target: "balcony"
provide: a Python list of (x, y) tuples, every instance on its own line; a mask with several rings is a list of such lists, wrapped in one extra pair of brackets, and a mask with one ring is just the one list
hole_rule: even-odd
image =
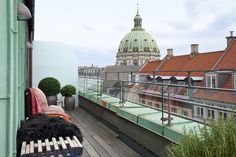
[[(110, 78), (123, 78), (121, 73), (106, 74), (105, 78), (98, 75), (89, 76), (85, 75), (80, 75), (79, 80), (79, 97), (80, 107), (87, 111), (95, 117), (99, 119), (115, 131), (120, 138), (136, 151), (143, 156), (146, 153), (155, 156), (166, 156), (165, 147), (172, 142), (178, 143), (178, 140), (184, 135), (184, 127), (186, 130), (200, 127), (214, 120), (216, 122), (219, 117), (229, 118), (231, 115), (235, 116), (235, 93), (236, 91), (232, 89), (206, 88), (201, 86), (185, 84), (175, 84), (168, 82), (162, 82), (162, 83), (155, 81), (147, 82), (143, 82), (135, 80), (123, 79), (109, 80), (108, 74), (113, 76)], [(219, 101), (219, 94), (223, 98)], [(142, 150), (136, 149), (142, 147)], [(130, 75), (134, 74), (132, 71)]]
[(77, 108), (73, 111), (67, 113), (70, 114), (72, 118), (72, 122), (77, 125), (80, 129), (83, 135), (84, 140), (83, 143), (84, 150), (83, 151), (83, 157), (111, 157), (109, 156), (116, 157), (123, 156), (136, 157), (140, 157), (140, 155), (133, 150), (118, 138), (118, 134), (106, 126), (102, 123), (86, 112), (85, 112), (83, 108)]

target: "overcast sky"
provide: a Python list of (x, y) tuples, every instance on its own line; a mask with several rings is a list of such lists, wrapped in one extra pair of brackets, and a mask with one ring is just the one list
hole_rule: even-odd
[(161, 52), (161, 58), (165, 57), (167, 48), (174, 48), (174, 55), (186, 54), (190, 52), (190, 44), (195, 43), (199, 43), (199, 52), (205, 52), (225, 49), (226, 43), (225, 37), (229, 35), (230, 30), (236, 31), (236, 0), (145, 0), (58, 0), (36, 0), (35, 9), (35, 40), (52, 41), (61, 41), (73, 47), (77, 54), (78, 58), (78, 65), (85, 65), (90, 66), (91, 64), (101, 66), (111, 65), (115, 64), (117, 50), (120, 42), (126, 33), (127, 33), (133, 28), (133, 19), (136, 13), (137, 5), (139, 2), (139, 12), (143, 20), (143, 26), (147, 32), (151, 34), (157, 42), (157, 44)]

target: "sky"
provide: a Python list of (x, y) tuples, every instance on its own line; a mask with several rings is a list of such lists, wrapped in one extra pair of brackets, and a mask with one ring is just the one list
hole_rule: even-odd
[(235, 31), (236, 36), (236, 0), (144, 0), (36, 0), (35, 5), (35, 41), (60, 41), (72, 47), (75, 52), (77, 57), (78, 65), (83, 66), (91, 66), (92, 64), (96, 66), (103, 66), (114, 65), (116, 61), (116, 55), (120, 41), (133, 27), (133, 19), (137, 10), (137, 3), (139, 3), (139, 12), (142, 18), (142, 24), (144, 29), (155, 39), (160, 50), (161, 58), (165, 57), (167, 48), (174, 48), (174, 55), (190, 54), (190, 44), (199, 44), (199, 51), (204, 52), (224, 50), (226, 46), (226, 41), (225, 37), (229, 35), (229, 31)]

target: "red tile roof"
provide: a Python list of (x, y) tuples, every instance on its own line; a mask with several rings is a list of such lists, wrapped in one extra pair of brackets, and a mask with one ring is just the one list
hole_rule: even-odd
[(150, 61), (145, 65), (144, 65), (140, 71), (140, 73), (143, 73), (152, 74), (151, 70), (152, 71), (156, 71), (159, 66), (160, 65), (162, 61), (160, 60), (156, 61), (158, 60), (154, 61)]
[[(170, 57), (163, 65), (160, 69), (160, 71), (203, 71), (212, 70), (213, 67), (217, 61), (223, 53), (223, 51), (215, 51), (217, 52), (200, 53), (193, 55), (195, 56), (190, 55), (186, 55), (176, 56)], [(187, 72), (163, 72), (159, 74), (163, 76), (186, 76), (188, 75)], [(202, 72), (195, 72), (191, 73), (191, 76), (202, 76), (205, 74)]]
[(232, 69), (236, 70), (236, 40), (232, 41), (230, 45), (226, 48), (225, 52), (221, 59), (220, 59), (218, 63), (214, 69), (215, 70), (223, 70)]
[(235, 92), (219, 91), (215, 91), (203, 90), (199, 90), (191, 96), (194, 97), (192, 98), (207, 100), (221, 102), (226, 103), (235, 104), (236, 100), (236, 94)]

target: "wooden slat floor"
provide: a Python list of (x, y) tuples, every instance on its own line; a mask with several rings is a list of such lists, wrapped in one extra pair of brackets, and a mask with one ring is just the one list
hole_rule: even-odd
[(80, 129), (83, 135), (84, 139), (83, 143), (82, 144), (84, 147), (83, 153), (82, 157), (140, 157), (140, 155), (138, 154), (118, 138), (117, 139), (118, 135), (116, 133), (89, 114), (86, 112), (81, 108), (78, 108), (73, 111), (67, 112), (72, 118), (73, 123), (77, 125)]

